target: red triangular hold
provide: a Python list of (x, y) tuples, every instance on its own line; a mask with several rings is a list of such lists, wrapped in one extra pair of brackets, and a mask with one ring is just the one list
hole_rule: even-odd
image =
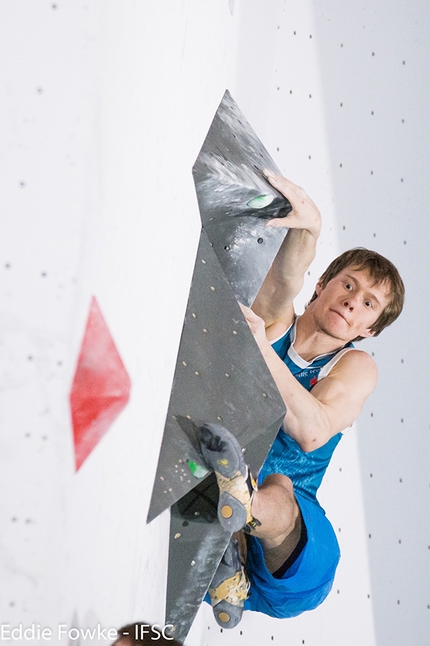
[(131, 383), (129, 377), (102, 315), (96, 300), (93, 296), (91, 303), (88, 319), (70, 395), (70, 399), (77, 471), (107, 431), (115, 419), (126, 405), (129, 399)]

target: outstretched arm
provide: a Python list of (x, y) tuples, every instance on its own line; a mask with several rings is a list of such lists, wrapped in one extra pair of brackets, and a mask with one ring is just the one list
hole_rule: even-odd
[(288, 227), (289, 230), (262, 285), (252, 306), (253, 311), (261, 317), (264, 321), (269, 338), (275, 338), (280, 328), (287, 328), (291, 323), (294, 315), (293, 301), (302, 288), (305, 273), (314, 258), (316, 250), (316, 243), (320, 233), (321, 225), (321, 218), (319, 210), (303, 189), (287, 179), (265, 170), (266, 176), (270, 183), (288, 199), (292, 206), (292, 210), (286, 218), (273, 219), (268, 222), (267, 226), (282, 227)]

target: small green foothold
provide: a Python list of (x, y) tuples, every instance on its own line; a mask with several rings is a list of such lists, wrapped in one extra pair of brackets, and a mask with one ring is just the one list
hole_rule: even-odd
[(188, 466), (193, 476), (194, 476), (199, 479), (200, 479), (206, 476), (209, 472), (209, 471), (206, 467), (196, 463), (195, 462), (191, 460), (187, 460)]
[(255, 209), (261, 209), (265, 207), (266, 207), (272, 203), (274, 199), (274, 195), (261, 195), (259, 196), (254, 198), (250, 200), (247, 204), (248, 207)]

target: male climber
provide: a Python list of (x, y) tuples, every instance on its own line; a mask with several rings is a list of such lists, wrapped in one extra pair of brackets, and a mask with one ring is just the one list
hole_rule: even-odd
[[(321, 224), (319, 210), (303, 189), (284, 178), (267, 171), (267, 180), (290, 201), (293, 209), (286, 218), (268, 221), (268, 226), (283, 226), (289, 229), (269, 272), (251, 308), (242, 306), (243, 313), (284, 401), (287, 411), (281, 427), (258, 477), (258, 491), (245, 463), (237, 440), (225, 428), (212, 424), (202, 426), (201, 449), (206, 462), (215, 471), (220, 492), (218, 514), (221, 524), (232, 533), (243, 529), (247, 536), (245, 573), (241, 560), (237, 540), (231, 540), (209, 589), (216, 621), (227, 629), (238, 624), (245, 608), (281, 618), (291, 617), (318, 606), (330, 592), (340, 554), (335, 533), (315, 495), (343, 430), (351, 426), (358, 416), (365, 401), (376, 385), (377, 371), (374, 361), (366, 352), (354, 348), (352, 342), (377, 335), (399, 316), (403, 306), (404, 286), (395, 265), (377, 253), (361, 248), (347, 251), (333, 261), (318, 281), (312, 298), (301, 317), (295, 314), (293, 302), (302, 287), (305, 273), (314, 257)], [(236, 534), (243, 556), (244, 533)]]

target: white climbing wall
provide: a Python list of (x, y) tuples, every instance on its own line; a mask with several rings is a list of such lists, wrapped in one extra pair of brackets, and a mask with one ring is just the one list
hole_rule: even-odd
[[(428, 361), (426, 282), (430, 272), (427, 248), (430, 150), (428, 69), (430, 62), (430, 7), (425, 0), (324, 0), (204, 0), (48, 0), (3, 0), (0, 6), (0, 184), (1, 188), (0, 291), (0, 541), (0, 620), (5, 627), (38, 625), (53, 630), (52, 644), (69, 645), (67, 629), (58, 637), (58, 627), (111, 627), (138, 620), (162, 623), (166, 573), (168, 514), (145, 525), (200, 227), (191, 169), (225, 88), (229, 90), (282, 170), (310, 193), (323, 212), (325, 227), (304, 291), (309, 297), (319, 275), (334, 255), (353, 246), (368, 246), (396, 262), (406, 282), (407, 300), (403, 317), (378, 338), (363, 344), (379, 363), (380, 381), (355, 427), (342, 439), (321, 491), (321, 500), (338, 533), (343, 555), (331, 596), (320, 608), (295, 619), (279, 621), (248, 612), (237, 630), (222, 633), (203, 606), (186, 642), (191, 646), (222, 644), (287, 644), (291, 646), (427, 646), (430, 642), (429, 414), (425, 372)], [(91, 299), (95, 295), (132, 382), (131, 400), (77, 474), (75, 470), (68, 398)], [(79, 646), (106, 642), (81, 638)], [(49, 642), (36, 638), (25, 643), (41, 645)]]

